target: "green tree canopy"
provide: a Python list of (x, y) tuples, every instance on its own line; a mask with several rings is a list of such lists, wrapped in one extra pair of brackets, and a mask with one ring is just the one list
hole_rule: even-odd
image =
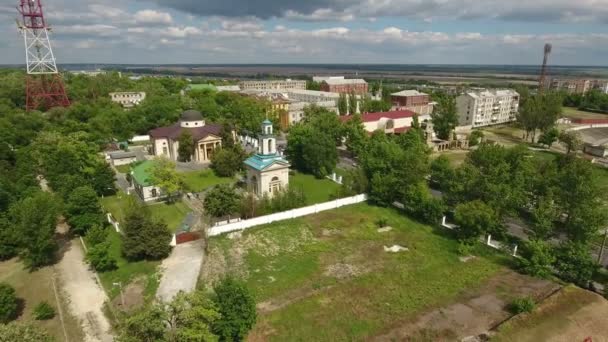
[(452, 132), (458, 124), (458, 116), (455, 98), (451, 96), (442, 96), (438, 99), (438, 103), (435, 107), (431, 116), (433, 124), (433, 127), (439, 139), (448, 140)]
[(246, 339), (247, 334), (255, 324), (257, 316), (255, 300), (245, 285), (241, 282), (229, 277), (224, 279), (214, 287), (215, 296), (214, 300), (219, 310), (221, 317), (213, 324), (213, 331), (219, 336), (222, 341), (242, 341)]
[(122, 226), (124, 232), (122, 239), (123, 243), (122, 248), (122, 252), (125, 257), (130, 260), (158, 260), (167, 257), (171, 251), (170, 243), (173, 236), (165, 223), (152, 220), (149, 211), (143, 207), (135, 206), (129, 209)]
[(232, 186), (224, 184), (215, 187), (206, 194), (204, 201), (205, 211), (213, 217), (223, 217), (237, 212), (239, 208), (240, 198)]
[(178, 141), (178, 160), (181, 162), (190, 162), (194, 153), (195, 147), (195, 143), (191, 133), (187, 129), (180, 134)]

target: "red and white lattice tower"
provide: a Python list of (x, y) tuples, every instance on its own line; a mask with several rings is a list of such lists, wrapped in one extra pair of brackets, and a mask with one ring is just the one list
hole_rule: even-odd
[(19, 0), (20, 3), (18, 9), (23, 18), (22, 22), (18, 24), (24, 39), (25, 45), (27, 73), (26, 98), (26, 110), (47, 109), (60, 106), (66, 107), (70, 105), (61, 76), (58, 71), (49, 38), (49, 29), (46, 24), (41, 4), (41, 0)]

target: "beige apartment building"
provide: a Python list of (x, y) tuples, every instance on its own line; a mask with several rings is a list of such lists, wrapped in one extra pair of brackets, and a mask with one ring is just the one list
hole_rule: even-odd
[(239, 83), (240, 89), (245, 91), (248, 90), (270, 91), (275, 90), (291, 90), (298, 89), (305, 90), (307, 82), (304, 80), (297, 80), (287, 79), (285, 80), (261, 80), (243, 81)]
[(516, 116), (518, 112), (520, 95), (516, 91), (509, 89), (503, 90), (486, 90), (475, 92), (469, 92), (456, 98), (459, 121), (459, 126), (470, 126), (474, 128), (500, 124), (511, 122), (516, 120)]

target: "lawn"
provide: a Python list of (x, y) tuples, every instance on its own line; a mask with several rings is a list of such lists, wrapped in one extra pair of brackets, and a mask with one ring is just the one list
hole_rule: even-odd
[[(260, 315), (257, 323), (250, 335), (253, 340), (300, 341), (327, 341), (366, 340), (415, 317), (422, 312), (454, 301), (465, 292), (476, 288), (505, 268), (499, 264), (506, 258), (480, 245), (473, 251), (479, 257), (464, 263), (459, 258), (457, 241), (432, 228), (413, 221), (394, 210), (360, 204), (297, 219), (275, 223), (246, 231), (240, 239), (219, 237), (209, 240), (209, 253), (201, 274), (201, 283), (208, 286), (226, 274), (233, 274), (243, 279), (255, 295)], [(392, 230), (384, 233), (378, 232), (376, 223), (379, 218), (386, 218)], [(406, 246), (410, 251), (388, 254), (383, 247), (394, 245)]]
[(290, 186), (296, 189), (301, 189), (305, 193), (308, 205), (323, 203), (332, 200), (332, 197), (340, 187), (340, 185), (328, 179), (318, 179), (311, 175), (297, 173), (289, 177)]
[(121, 173), (124, 174), (125, 174), (129, 173), (131, 169), (131, 166), (132, 165), (129, 164), (125, 165), (115, 166), (116, 170)]
[(123, 257), (121, 252), (122, 244), (121, 235), (112, 229), (108, 229), (112, 232), (108, 235), (108, 240), (110, 244), (110, 255), (117, 260), (118, 269), (109, 272), (99, 273), (99, 275), (104, 287), (112, 299), (119, 295), (120, 291), (118, 287), (112, 285), (115, 283), (121, 283), (125, 288), (128, 284), (137, 279), (142, 279), (144, 284), (144, 290), (143, 294), (146, 299), (150, 299), (155, 295), (158, 284), (158, 276), (156, 272), (160, 262), (141, 261), (137, 262), (129, 262)]
[(205, 170), (201, 171), (197, 171), (181, 173), (184, 177), (184, 181), (189, 192), (200, 192), (210, 187), (221, 184), (227, 184), (232, 183), (236, 180), (234, 178), (220, 177), (216, 175), (212, 170)]
[[(58, 304), (53, 289), (52, 280), (54, 277), (52, 267), (47, 267), (31, 272), (25, 269), (23, 264), (16, 259), (0, 262), (0, 282), (9, 284), (15, 288), (17, 297), (23, 300), (23, 311), (17, 321), (33, 321), (36, 326), (39, 326), (55, 338), (56, 341), (64, 341), (65, 339), (63, 330), (58, 312)], [(76, 318), (70, 315), (66, 300), (60, 297), (60, 301), (62, 309), (66, 333), (70, 341), (79, 341), (83, 340), (83, 333), (80, 325)], [(55, 308), (57, 313), (53, 319), (42, 321), (35, 321), (32, 312), (35, 306), (42, 301), (45, 301)], [(60, 285), (56, 283), (58, 292), (61, 297)]]
[(563, 116), (566, 117), (573, 119), (607, 119), (608, 115), (599, 113), (596, 113), (579, 110), (575, 108), (569, 107), (564, 107), (563, 110)]
[(486, 140), (490, 141), (494, 141), (503, 145), (511, 146), (518, 144), (523, 143), (523, 136), (524, 132), (519, 128), (514, 126), (515, 124), (509, 125), (503, 125), (497, 126), (485, 127), (481, 129), (483, 132)]
[[(163, 203), (159, 203), (151, 204), (147, 206), (153, 218), (162, 220), (168, 225), (169, 229), (173, 232), (177, 231), (180, 227), (180, 225), (190, 211), (191, 211), (183, 202), (179, 201), (171, 204)], [(120, 191), (116, 196), (109, 196), (102, 199), (102, 204), (105, 210), (111, 213), (116, 220), (120, 223), (124, 222), (124, 219), (126, 212), (130, 205), (131, 201), (136, 201), (137, 199), (130, 197), (134, 195), (127, 195)]]

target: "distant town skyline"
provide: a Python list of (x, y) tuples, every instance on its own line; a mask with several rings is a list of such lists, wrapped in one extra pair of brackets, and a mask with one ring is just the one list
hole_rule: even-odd
[[(472, 1), (468, 0), (310, 0), (306, 1), (276, 0), (211, 0), (207, 1), (187, 0), (43, 0), (47, 22), (53, 27), (52, 41), (58, 63), (192, 64), (317, 63), (378, 64), (539, 64), (542, 59), (542, 49), (545, 41), (554, 45), (550, 65), (608, 65), (608, 0), (592, 1), (539, 0), (535, 1), (503, 0)], [(15, 24), (17, 0), (6, 0), (0, 6), (0, 27), (5, 34), (0, 38), (0, 64), (23, 64), (23, 43)]]

